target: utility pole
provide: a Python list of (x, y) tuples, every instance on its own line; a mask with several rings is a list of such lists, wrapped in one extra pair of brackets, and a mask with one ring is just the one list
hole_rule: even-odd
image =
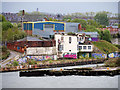
[(22, 27), (21, 30), (23, 30), (23, 19), (25, 12), (23, 9), (22, 14), (22, 19), (21, 17), (22, 21), (21, 19), (22, 23)]

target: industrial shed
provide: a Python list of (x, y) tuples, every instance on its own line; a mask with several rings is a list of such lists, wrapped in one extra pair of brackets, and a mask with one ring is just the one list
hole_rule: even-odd
[(74, 32), (78, 32), (79, 29), (80, 31), (80, 24), (78, 23), (68, 23), (62, 22), (48, 21), (40, 21), (36, 22), (24, 22), (23, 26), (25, 27), (23, 28), (26, 33), (30, 35), (37, 35), (43, 37), (50, 38), (51, 35), (54, 35), (54, 33), (63, 33)]

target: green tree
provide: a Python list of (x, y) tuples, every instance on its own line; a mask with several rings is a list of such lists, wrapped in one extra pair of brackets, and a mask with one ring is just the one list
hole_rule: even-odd
[(95, 16), (94, 18), (96, 22), (100, 23), (102, 25), (108, 26), (109, 22), (109, 20), (108, 16), (106, 12), (98, 12)]
[(99, 27), (99, 23), (93, 20), (87, 20), (88, 25), (92, 25), (96, 27)]
[(0, 22), (6, 22), (6, 20), (4, 16), (0, 14)]
[(98, 28), (97, 30), (96, 27), (92, 25), (87, 25), (85, 32), (98, 32)]
[(7, 34), (7, 39), (6, 37), (7, 41), (13, 41), (14, 39), (14, 33), (11, 28), (9, 28), (6, 34)]
[(17, 27), (19, 26), (15, 23), (13, 23), (13, 27)]
[(49, 17), (49, 21), (52, 21), (54, 19), (50, 18)]
[(13, 27), (13, 25), (9, 22), (2, 22), (2, 30), (4, 31), (8, 30), (8, 29)]
[(111, 42), (111, 36), (110, 31), (106, 29), (106, 30), (103, 31), (103, 38), (102, 39), (107, 41), (110, 42)]
[(82, 27), (82, 28), (86, 28), (87, 24), (87, 22), (85, 20), (81, 19), (74, 19), (70, 21), (73, 22), (80, 23)]

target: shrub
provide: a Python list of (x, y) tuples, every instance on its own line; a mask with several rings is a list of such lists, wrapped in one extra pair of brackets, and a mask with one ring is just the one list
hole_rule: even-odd
[(70, 32), (66, 34), (70, 35), (75, 35), (75, 33), (73, 32)]
[(28, 62), (29, 65), (35, 65), (36, 63), (36, 61), (32, 59), (29, 59)]
[(18, 61), (14, 61), (13, 64), (13, 66), (18, 66), (19, 65)]

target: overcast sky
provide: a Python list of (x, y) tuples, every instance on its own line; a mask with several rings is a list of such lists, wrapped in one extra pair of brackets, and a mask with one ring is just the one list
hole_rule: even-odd
[(56, 14), (57, 13), (65, 14), (79, 12), (83, 13), (84, 12), (93, 12), (104, 11), (108, 11), (114, 13), (118, 13), (118, 2), (2, 2), (2, 12), (13, 12), (15, 13), (20, 11), (21, 10), (25, 10), (27, 12), (37, 11), (35, 10), (38, 8), (40, 12), (52, 13)]

